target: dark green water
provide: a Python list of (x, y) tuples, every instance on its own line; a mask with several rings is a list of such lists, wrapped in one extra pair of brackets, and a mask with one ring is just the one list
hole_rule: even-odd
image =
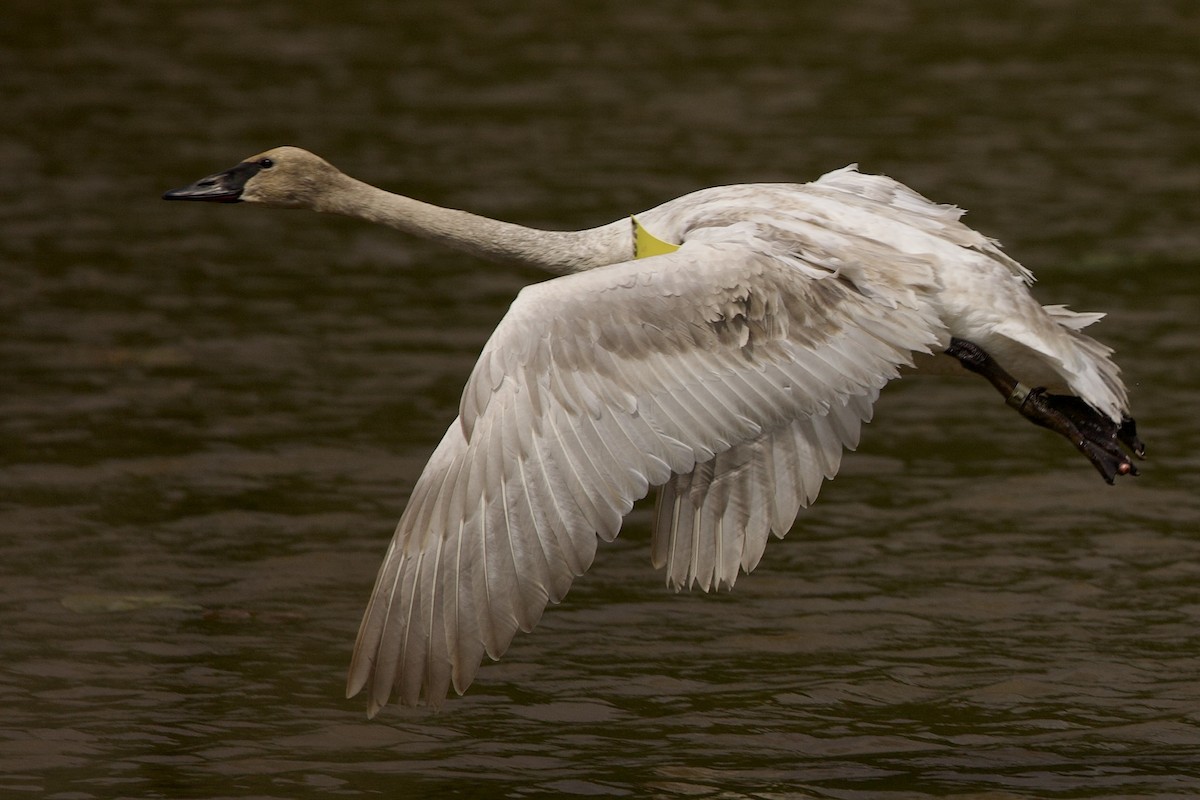
[[(12, 0), (0, 14), (0, 795), (35, 798), (537, 797), (971, 798), (1192, 797), (1200, 794), (1200, 555), (1197, 438), (1200, 266), (1200, 8), (1186, 2), (739, 2), (601, 3), (40, 2)], [(670, 594), (648, 564), (648, 512), (639, 509), (568, 598), (440, 714), (390, 709), (371, 723), (340, 691), (356, 625), (392, 527), (424, 460), (450, 419), (474, 356), (531, 270), (489, 266), (377, 228), (309, 215), (161, 203), (160, 192), (283, 142), (309, 147), (361, 178), (429, 200), (529, 224), (566, 228), (599, 224), (707, 184), (808, 179), (852, 161), (971, 210), (970, 221), (1039, 273), (1041, 299), (1111, 312), (1097, 334), (1118, 349), (1152, 458), (1140, 479), (1110, 489), (1062, 442), (1015, 419), (987, 387), (968, 380), (906, 379), (887, 389), (862, 447), (796, 528), (731, 595)]]

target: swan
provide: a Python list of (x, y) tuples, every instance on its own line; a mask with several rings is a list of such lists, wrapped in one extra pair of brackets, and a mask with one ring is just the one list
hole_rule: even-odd
[(612, 540), (634, 502), (658, 486), (651, 559), (672, 587), (731, 588), (740, 571), (753, 571), (771, 534), (781, 538), (839, 466), (843, 449), (853, 449), (881, 388), (922, 354), (952, 359), (987, 380), (1025, 417), (1068, 438), (1110, 485), (1118, 475), (1138, 474), (1130, 456), (1145, 457), (1110, 348), (1081, 332), (1103, 316), (1038, 304), (1028, 290), (1034, 277), (989, 239), (960, 223), (960, 209), (933, 203), (891, 178), (860, 173), (853, 164), (806, 184), (733, 185), (699, 190), (628, 218), (581, 231), (538, 231), (393, 194), (350, 177), (310, 151), (282, 146), (164, 195), (169, 200), (249, 203), (338, 214), (386, 225), (486, 258), (534, 264), (560, 276), (523, 289), (482, 350), (466, 384), (458, 412), (416, 483), (387, 551), (358, 634), (347, 680), (347, 698), (366, 688), (371, 717), (394, 695), (402, 705), (441, 704), (451, 686), (461, 695), (473, 681), (484, 654), (498, 660), (518, 630), (528, 631), (592, 563), (599, 539)]

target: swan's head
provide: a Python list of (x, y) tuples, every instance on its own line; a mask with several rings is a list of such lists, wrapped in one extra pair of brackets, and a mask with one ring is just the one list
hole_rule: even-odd
[(278, 208), (314, 208), (322, 195), (335, 185), (342, 173), (323, 159), (303, 149), (285, 146), (275, 148), (254, 156), (230, 168), (201, 179), (190, 185), (164, 193), (163, 200), (189, 200), (228, 203), (241, 202), (256, 203)]

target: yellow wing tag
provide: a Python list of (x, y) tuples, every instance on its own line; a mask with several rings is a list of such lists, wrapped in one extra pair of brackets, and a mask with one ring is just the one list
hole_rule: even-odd
[(679, 249), (679, 245), (670, 243), (657, 238), (643, 227), (636, 217), (631, 217), (634, 229), (635, 258), (644, 258), (673, 252)]

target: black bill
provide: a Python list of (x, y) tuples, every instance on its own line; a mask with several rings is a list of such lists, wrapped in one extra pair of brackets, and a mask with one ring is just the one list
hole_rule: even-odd
[(231, 203), (241, 201), (241, 196), (247, 181), (259, 172), (262, 168), (258, 163), (244, 162), (229, 169), (201, 179), (187, 186), (166, 192), (163, 196), (163, 200), (186, 200)]

